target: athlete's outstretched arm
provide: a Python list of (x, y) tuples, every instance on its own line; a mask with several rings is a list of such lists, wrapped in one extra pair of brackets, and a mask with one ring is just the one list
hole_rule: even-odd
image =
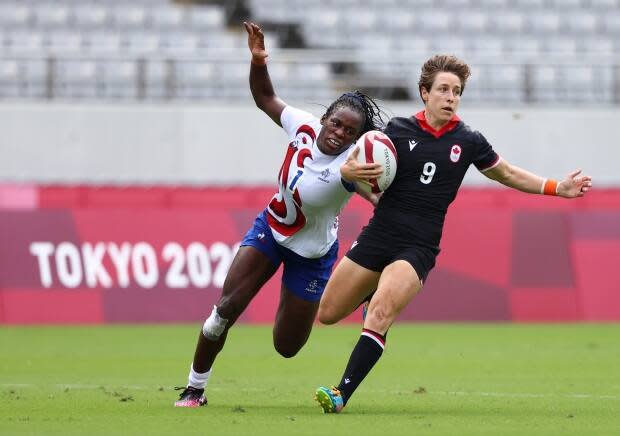
[(276, 95), (268, 72), (266, 60), (268, 56), (264, 42), (264, 35), (261, 29), (257, 24), (250, 22), (244, 22), (244, 26), (248, 34), (248, 46), (252, 54), (249, 80), (251, 92), (257, 107), (263, 111), (277, 124), (281, 126), (280, 116), (286, 104)]
[(577, 170), (571, 173), (563, 180), (558, 183), (552, 180), (545, 179), (519, 167), (510, 164), (506, 161), (502, 159), (497, 166), (487, 171), (482, 172), (484, 175), (509, 187), (528, 193), (557, 195), (566, 198), (582, 197), (592, 186), (592, 178), (589, 176), (580, 176), (581, 170)]

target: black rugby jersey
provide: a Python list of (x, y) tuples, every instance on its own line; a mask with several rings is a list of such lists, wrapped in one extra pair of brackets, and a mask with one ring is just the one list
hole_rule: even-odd
[(492, 168), (498, 164), (500, 159), (482, 134), (472, 130), (455, 115), (448, 124), (438, 131), (428, 126), (423, 111), (410, 118), (395, 117), (391, 119), (385, 130), (397, 149), (398, 163), (395, 178), (390, 186), (384, 193), (375, 211), (373, 221), (382, 226), (393, 226), (392, 230), (413, 242), (439, 246), (445, 215), (449, 206), (455, 197), (468, 168), (472, 163), (481, 171)]

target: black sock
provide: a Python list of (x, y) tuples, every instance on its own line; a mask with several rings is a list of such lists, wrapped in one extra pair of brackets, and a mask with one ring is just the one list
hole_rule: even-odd
[(385, 345), (385, 337), (371, 330), (363, 329), (362, 333), (351, 355), (338, 388), (342, 394), (343, 398), (345, 404), (381, 356)]

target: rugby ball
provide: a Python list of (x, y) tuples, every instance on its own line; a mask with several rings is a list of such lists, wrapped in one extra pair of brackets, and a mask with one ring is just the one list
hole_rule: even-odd
[(373, 130), (365, 133), (357, 140), (356, 145), (360, 149), (357, 160), (361, 163), (378, 163), (383, 166), (384, 172), (378, 178), (370, 180), (371, 186), (361, 183), (358, 184), (360, 188), (368, 192), (378, 193), (386, 190), (390, 185), (395, 177), (397, 166), (397, 153), (394, 145), (387, 135), (379, 131)]

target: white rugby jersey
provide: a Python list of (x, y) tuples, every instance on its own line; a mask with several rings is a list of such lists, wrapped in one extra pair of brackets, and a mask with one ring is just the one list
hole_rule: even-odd
[(341, 181), (340, 167), (345, 161), (349, 153), (347, 149), (338, 155), (326, 155), (319, 150), (316, 143), (321, 127), (320, 120), (311, 114), (287, 105), (281, 115), (281, 124), (290, 139), (286, 155), (278, 176), (279, 191), (274, 195), (267, 208), (267, 218), (274, 237), (278, 243), (300, 255), (307, 258), (317, 258), (323, 256), (330, 248), (337, 238), (338, 222), (338, 215), (352, 194)]

